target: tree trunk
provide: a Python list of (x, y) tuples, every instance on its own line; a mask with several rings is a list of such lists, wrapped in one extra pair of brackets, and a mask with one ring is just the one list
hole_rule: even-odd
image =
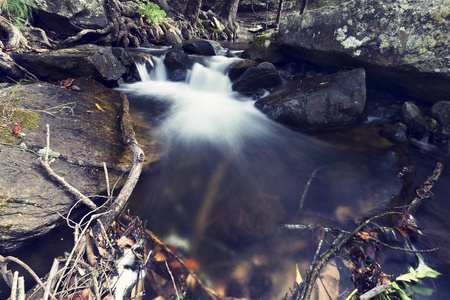
[(186, 10), (184, 14), (186, 18), (191, 24), (194, 28), (197, 28), (196, 24), (197, 22), (200, 11), (202, 4), (202, 0), (189, 0)]
[(300, 14), (304, 14), (303, 13), (307, 6), (308, 0), (302, 0), (302, 2), (300, 10)]
[(277, 28), (278, 28), (281, 16), (283, 5), (284, 0), (283, 2), (283, 0), (279, 0), (279, 5), (277, 15), (275, 26)]
[(224, 23), (228, 30), (229, 28), (229, 32), (227, 32), (228, 40), (234, 40), (239, 37), (237, 37), (238, 24), (236, 19), (239, 2), (239, 0), (228, 0), (224, 5), (220, 14), (221, 18), (223, 18), (225, 22)]

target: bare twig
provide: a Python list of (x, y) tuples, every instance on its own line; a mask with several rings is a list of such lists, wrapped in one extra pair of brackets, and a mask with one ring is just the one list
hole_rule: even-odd
[[(13, 262), (19, 265), (27, 271), (40, 286), (45, 290), (45, 286), (41, 279), (37, 276), (35, 272), (25, 263), (19, 259), (11, 256), (4, 257), (0, 254), (0, 263), (2, 266), (2, 273), (6, 281), (11, 288), (12, 282), (12, 278), (9, 278), (7, 274), (11, 273), (7, 269), (7, 265), (9, 262)], [(7, 276), (8, 280), (5, 278), (5, 274)]]
[(314, 179), (319, 170), (320, 170), (324, 167), (317, 167), (312, 173), (305, 187), (302, 195), (300, 200), (298, 212), (300, 213), (302, 211), (305, 199), (308, 191), (313, 179)]
[(24, 277), (22, 276), (18, 278), (18, 295), (17, 299), (20, 300), (25, 300), (25, 286)]
[(437, 251), (442, 247), (437, 247), (429, 249), (420, 250), (414, 249), (405, 248), (393, 246), (383, 242), (377, 239), (376, 242), (388, 248), (399, 251), (414, 253), (427, 253)]
[(59, 264), (58, 260), (56, 259), (54, 259), (49, 275), (47, 280), (43, 297), (43, 300), (47, 300), (51, 292), (52, 284), (53, 281), (58, 270)]
[(360, 300), (368, 300), (388, 290), (393, 288), (393, 287), (392, 283), (385, 283), (387, 284), (380, 285), (375, 287), (364, 294), (360, 296)]
[(11, 289), (10, 299), (12, 300), (16, 300), (18, 283), (19, 273), (18, 271), (15, 271), (13, 277), (13, 283)]
[(111, 196), (110, 185), (109, 181), (108, 170), (105, 162), (103, 162), (104, 171), (105, 173), (105, 177), (107, 189), (107, 196), (109, 197)]
[(49, 124), (46, 124), (47, 131), (46, 146), (45, 158), (45, 162), (48, 164), (49, 153), (50, 145), (50, 129)]
[(170, 276), (176, 293), (177, 299), (178, 300), (180, 300), (180, 298), (176, 284), (174, 278), (166, 260), (165, 263), (167, 270)]
[(75, 188), (68, 183), (66, 182), (64, 178), (56, 174), (54, 171), (47, 162), (40, 157), (39, 156), (38, 160), (41, 165), (52, 179), (56, 181), (60, 184), (69, 192), (75, 196), (91, 209), (96, 209), (97, 207), (90, 199)]

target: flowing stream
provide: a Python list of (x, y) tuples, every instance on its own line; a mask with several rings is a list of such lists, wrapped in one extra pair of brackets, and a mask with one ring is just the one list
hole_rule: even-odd
[[(292, 285), (296, 262), (306, 269), (318, 243), (310, 233), (291, 233), (281, 229), (281, 224), (296, 222), (318, 224), (322, 223), (333, 224), (350, 229), (355, 227), (354, 218), (382, 208), (401, 188), (401, 181), (395, 170), (395, 154), (391, 151), (378, 151), (365, 155), (352, 150), (343, 150), (273, 122), (254, 107), (254, 101), (232, 91), (230, 81), (226, 75), (229, 65), (240, 59), (217, 56), (199, 58), (184, 82), (170, 82), (162, 57), (154, 57), (149, 75), (146, 68), (140, 67), (142, 81), (130, 84), (123, 84), (117, 89), (127, 94), (135, 111), (135, 116), (154, 125), (156, 135), (163, 145), (164, 156), (160, 162), (151, 166), (150, 171), (143, 175), (133, 195), (131, 211), (148, 220), (148, 226), (172, 245), (199, 261), (212, 280), (226, 281), (226, 293), (231, 296), (258, 298), (280, 298)], [(245, 282), (246, 287), (234, 277), (243, 264), (249, 268)]]

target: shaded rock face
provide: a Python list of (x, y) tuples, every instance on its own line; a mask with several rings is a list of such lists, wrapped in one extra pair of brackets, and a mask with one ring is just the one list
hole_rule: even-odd
[(399, 88), (408, 95), (430, 101), (450, 99), (450, 22), (449, 16), (450, 6), (449, 1), (429, 0), (410, 1), (406, 0), (392, 1), (364, 0), (353, 0), (336, 7), (325, 7), (320, 9), (307, 11), (300, 16), (293, 14), (285, 16), (281, 21), (278, 41), (281, 47), (293, 55), (321, 64), (340, 66), (345, 65), (364, 66), (368, 74), (368, 79)]
[(252, 44), (249, 48), (245, 49), (243, 53), (241, 54), (241, 58), (244, 58), (260, 62), (267, 61), (273, 63), (278, 63), (283, 61), (284, 57), (276, 41), (278, 36), (275, 34), (267, 34), (258, 36), (254, 39)]
[(250, 93), (255, 92), (259, 89), (269, 89), (277, 86), (282, 83), (281, 77), (278, 71), (272, 63), (264, 62), (254, 67), (250, 67), (233, 83), (232, 88), (235, 91), (246, 93)]
[[(105, 177), (101, 167), (104, 160), (109, 168), (109, 175), (111, 182), (116, 182), (122, 171), (128, 168), (132, 159), (122, 144), (118, 113), (118, 108), (112, 101), (119, 100), (118, 95), (92, 80), (79, 80), (74, 83), (81, 88), (80, 92), (71, 91), (46, 83), (17, 86), (13, 98), (20, 97), (14, 109), (33, 110), (37, 111), (39, 128), (33, 129), (21, 129), (25, 135), (19, 142), (30, 151), (24, 151), (16, 146), (0, 145), (0, 168), (2, 172), (0, 179), (0, 247), (2, 251), (15, 249), (28, 239), (42, 235), (62, 221), (60, 214), (65, 215), (77, 200), (63, 190), (45, 174), (37, 161), (38, 156), (36, 152), (46, 146), (46, 124), (50, 124), (50, 149), (60, 154), (57, 160), (51, 164), (52, 168), (68, 182), (87, 195), (99, 195), (106, 189)], [(0, 102), (6, 103), (14, 87), (0, 90)], [(103, 108), (103, 112), (96, 109), (95, 102)], [(55, 107), (63, 104), (67, 105), (65, 109)], [(85, 90), (85, 84), (89, 84), (89, 89)], [(98, 111), (91, 114), (87, 111)], [(118, 169), (112, 169), (116, 164)]]
[(46, 53), (34, 53), (30, 52), (22, 53), (15, 53), (11, 54), (12, 58), (18, 63), (37, 76), (40, 80), (56, 80), (86, 76), (90, 76), (106, 83), (113, 83), (122, 77), (134, 64), (132, 58), (121, 48), (104, 47), (92, 45), (84, 45), (78, 47), (54, 51)]
[(104, 6), (105, 0), (75, 1), (63, 1), (41, 0), (33, 0), (37, 7), (36, 12), (38, 21), (46, 28), (60, 34), (64, 37), (70, 36), (75, 34), (82, 29), (95, 29), (104, 28), (108, 22)]
[(207, 55), (210, 56), (223, 54), (224, 50), (220, 45), (220, 44), (214, 41), (202, 39), (193, 39), (186, 41), (182, 46), (185, 52), (191, 54)]
[(307, 130), (316, 130), (336, 128), (345, 125), (353, 124), (360, 120), (364, 110), (366, 99), (365, 70), (361, 68), (352, 70), (310, 79), (303, 80), (300, 84), (293, 82), (294, 86), (288, 88), (258, 100), (254, 105), (265, 113), (271, 118), (281, 123), (297, 128)]

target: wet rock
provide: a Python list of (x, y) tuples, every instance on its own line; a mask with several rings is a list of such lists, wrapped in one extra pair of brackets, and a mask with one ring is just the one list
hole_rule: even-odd
[(230, 66), (230, 68), (228, 72), (228, 75), (231, 81), (235, 80), (245, 72), (248, 68), (257, 66), (259, 64), (256, 62), (248, 59), (244, 59)]
[(104, 6), (104, 1), (100, 0), (84, 1), (63, 1), (41, 0), (35, 0), (36, 9), (34, 11), (36, 15), (36, 21), (48, 30), (54, 31), (59, 38), (63, 38), (74, 35), (82, 29), (99, 29), (104, 28), (108, 24), (107, 13)]
[(405, 102), (402, 107), (402, 119), (404, 124), (408, 127), (407, 131), (407, 135), (419, 140), (427, 139), (430, 132), (428, 124), (424, 118), (423, 118), (419, 109), (416, 105), (411, 102)]
[(356, 123), (361, 119), (364, 109), (366, 101), (366, 97), (365, 74), (364, 69), (360, 68), (349, 71), (345, 71), (334, 74), (309, 79), (305, 79), (301, 82), (291, 82), (292, 86), (288, 87), (257, 101), (254, 105), (265, 113), (271, 118), (277, 121), (300, 129), (311, 130), (317, 130), (334, 128)]
[(280, 50), (277, 43), (277, 34), (271, 33), (273, 34), (268, 34), (257, 36), (253, 41), (252, 45), (244, 51), (241, 55), (242, 58), (245, 58), (259, 62), (267, 61), (273, 63), (279, 63), (284, 60), (284, 56)]
[(89, 76), (109, 84), (113, 84), (125, 74), (133, 65), (133, 59), (121, 48), (103, 47), (89, 44), (76, 47), (49, 52), (39, 53), (28, 52), (22, 53), (14, 53), (10, 56), (19, 64), (37, 76), (40, 80), (51, 80), (55, 81), (63, 79)]
[(434, 104), (431, 108), (430, 114), (437, 122), (437, 127), (434, 133), (434, 139), (450, 139), (450, 101), (441, 101)]
[[(38, 127), (22, 126), (22, 132), (26, 135), (21, 137), (17, 144), (22, 144), (22, 148), (15, 146), (8, 138), (16, 138), (1, 135), (2, 143), (12, 143), (11, 146), (0, 144), (0, 167), (2, 174), (0, 178), (0, 251), (12, 250), (30, 239), (43, 235), (63, 221), (60, 215), (67, 215), (68, 211), (78, 200), (63, 190), (45, 174), (37, 161), (39, 150), (46, 148), (46, 124), (50, 124), (50, 143), (51, 153), (58, 158), (51, 165), (55, 172), (87, 196), (102, 194), (106, 189), (105, 176), (103, 171), (102, 162), (106, 162), (109, 172), (109, 179), (112, 184), (116, 182), (130, 166), (131, 156), (123, 143), (120, 129), (119, 106), (115, 102), (119, 101), (118, 94), (91, 79), (76, 79), (73, 84), (79, 87), (79, 92), (63, 89), (58, 86), (45, 83), (13, 86), (8, 88), (0, 89), (0, 104), (5, 105), (12, 94), (13, 106), (16, 115), (21, 111), (36, 115)], [(154, 146), (144, 142), (147, 162), (155, 161), (151, 154)], [(124, 183), (118, 182), (117, 189)], [(22, 150), (24, 144), (28, 151)]]
[(381, 135), (397, 143), (404, 143), (408, 141), (407, 134), (406, 136), (407, 126), (401, 122), (397, 122), (396, 124), (384, 126), (380, 132)]
[(326, 7), (307, 11), (300, 16), (291, 13), (281, 20), (278, 41), (281, 47), (292, 55), (323, 65), (340, 67), (345, 65), (365, 67), (368, 75), (368, 80), (393, 87), (414, 98), (433, 102), (450, 99), (450, 62), (449, 58), (450, 40), (450, 21), (448, 14), (450, 7), (449, 2), (437, 0), (421, 0), (412, 2), (407, 0), (393, 1), (363, 0), (352, 0), (335, 7)]
[(180, 49), (175, 49), (177, 50), (172, 50), (167, 53), (165, 57), (164, 62), (169, 73), (169, 76), (172, 81), (185, 81), (187, 74), (187, 70), (192, 68), (194, 62), (190, 59), (188, 55)]
[(263, 62), (256, 66), (248, 68), (242, 75), (242, 76), (233, 83), (232, 88), (235, 91), (246, 93), (254, 92), (261, 88), (265, 89), (269, 89), (277, 86), (282, 83), (281, 77), (273, 64), (269, 62)]
[(192, 54), (207, 55), (211, 56), (214, 55), (218, 55), (224, 52), (223, 48), (220, 45), (220, 44), (214, 41), (202, 39), (192, 39), (187, 41), (183, 44), (183, 48), (186, 53)]

